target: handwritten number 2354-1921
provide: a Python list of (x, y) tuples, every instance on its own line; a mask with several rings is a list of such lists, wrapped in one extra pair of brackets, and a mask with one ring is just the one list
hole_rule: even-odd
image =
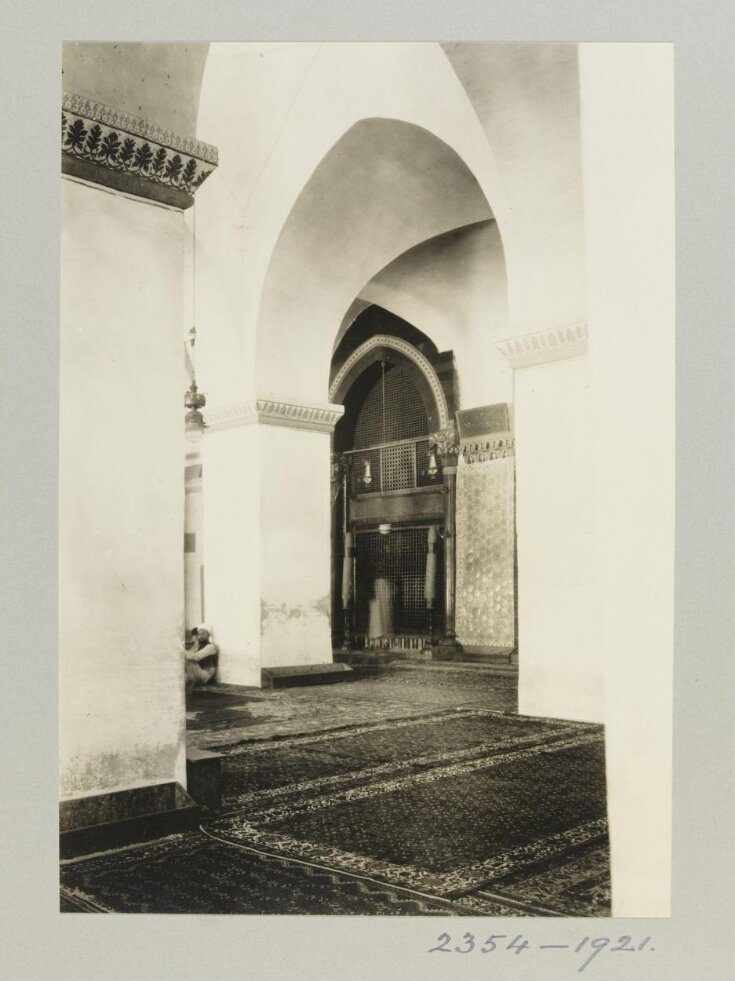
[[(653, 951), (650, 937), (644, 937), (636, 946), (630, 936), (624, 935), (614, 940), (610, 937), (584, 938), (573, 947), (569, 944), (540, 944), (534, 945), (539, 949), (549, 950), (554, 949), (558, 950), (567, 949), (586, 957), (577, 969), (580, 973), (590, 964), (599, 953), (607, 948), (611, 952), (639, 952), (645, 950)], [(508, 939), (509, 935), (494, 934), (488, 937), (482, 944), (478, 944), (474, 935), (466, 932), (458, 945), (451, 946), (452, 942), (450, 935), (443, 932), (437, 939), (437, 945), (431, 948), (429, 952), (468, 954), (474, 952), (485, 954), (500, 949), (513, 952), (517, 955), (530, 948), (529, 941), (519, 934), (505, 944), (500, 942)]]

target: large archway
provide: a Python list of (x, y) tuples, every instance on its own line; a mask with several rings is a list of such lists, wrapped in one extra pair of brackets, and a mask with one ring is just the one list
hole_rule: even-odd
[[(303, 81), (292, 105), (283, 143), (277, 134), (258, 171), (245, 160), (249, 151), (242, 120), (227, 120), (229, 100), (216, 99), (210, 85), (237, 87), (257, 64), (237, 67), (236, 51), (216, 52), (205, 73), (200, 118), (216, 123), (217, 132), (201, 129), (219, 142), (221, 162), (207, 198), (197, 210), (198, 294), (212, 321), (203, 325), (198, 370), (217, 379), (217, 391), (209, 390), (210, 434), (204, 445), (208, 616), (217, 621), (223, 650), (222, 676), (235, 683), (252, 683), (261, 668), (324, 662), (332, 657), (330, 630), (330, 431), (342, 412), (336, 394), (327, 391), (332, 355), (347, 310), (360, 307), (360, 293), (368, 287), (388, 291), (396, 263), (405, 258), (413, 270), (436, 268), (454, 255), (451, 279), (458, 284), (469, 271), (480, 281), (485, 271), (504, 298), (506, 287), (504, 248), (487, 189), (494, 188), (503, 213), (502, 193), (486, 139), (462, 89), (438, 46), (407, 50), (404, 56), (422, 63), (415, 77), (427, 77), (427, 88), (394, 91), (378, 82), (371, 50), (359, 48), (352, 70), (365, 75), (350, 91), (349, 109), (323, 120), (317, 112), (318, 86), (337, 70), (330, 51), (318, 51)], [(442, 370), (425, 371), (420, 352), (408, 358), (429, 409), (425, 434), (444, 428), (459, 405), (441, 397)], [(448, 319), (441, 347), (461, 351), (465, 365), (483, 360), (475, 339), (487, 331), (488, 321), (462, 313), (454, 322)], [(373, 339), (341, 379), (347, 383), (386, 347), (386, 365), (403, 351)], [(312, 120), (310, 133), (302, 132), (300, 112)], [(437, 110), (442, 101), (451, 103), (456, 113)], [(247, 589), (247, 603), (236, 600)]]

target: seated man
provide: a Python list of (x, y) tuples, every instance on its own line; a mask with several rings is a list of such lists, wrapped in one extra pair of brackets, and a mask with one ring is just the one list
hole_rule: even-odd
[(213, 678), (216, 672), (219, 651), (217, 645), (211, 641), (211, 632), (206, 625), (200, 625), (196, 630), (196, 638), (194, 642), (185, 652), (186, 684), (186, 692), (191, 691), (195, 684), (206, 684)]

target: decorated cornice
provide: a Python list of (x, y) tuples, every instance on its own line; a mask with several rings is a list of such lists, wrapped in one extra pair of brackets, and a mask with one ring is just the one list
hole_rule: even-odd
[(208, 409), (204, 413), (208, 431), (217, 431), (240, 427), (257, 423), (295, 429), (331, 433), (344, 412), (344, 407), (340, 405), (313, 403), (300, 403), (270, 399), (260, 398), (258, 399)]
[(125, 192), (155, 200), (184, 209), (192, 206), (195, 192), (218, 165), (218, 153), (216, 148), (193, 138), (180, 135), (171, 130), (130, 114), (93, 101), (83, 96), (64, 93), (62, 105), (62, 172)]
[(356, 349), (347, 359), (337, 373), (329, 389), (329, 398), (333, 401), (345, 378), (356, 364), (368, 353), (378, 347), (390, 348), (400, 352), (417, 366), (426, 379), (431, 389), (437, 408), (440, 426), (445, 429), (449, 423), (449, 414), (445, 395), (438, 376), (434, 368), (427, 358), (412, 345), (401, 339), (388, 335), (374, 335)]
[(512, 368), (516, 369), (563, 360), (573, 357), (586, 354), (588, 349), (587, 336), (587, 323), (582, 322), (504, 340), (497, 345), (498, 350), (503, 354)]
[(257, 404), (259, 422), (270, 425), (283, 426), (288, 428), (303, 429), (331, 433), (344, 412), (344, 407), (340, 405), (326, 404), (304, 404), (258, 399)]
[(206, 431), (217, 431), (240, 427), (256, 423), (258, 420), (256, 400), (242, 402), (232, 403), (227, 405), (204, 409), (203, 413), (207, 427)]
[(509, 458), (515, 456), (515, 440), (510, 432), (497, 433), (479, 438), (461, 442), (461, 453), (464, 460), (467, 464), (480, 463), (493, 460)]

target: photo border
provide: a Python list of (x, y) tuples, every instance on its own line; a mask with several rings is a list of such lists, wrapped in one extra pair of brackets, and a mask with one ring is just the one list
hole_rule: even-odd
[[(485, 977), (560, 978), (576, 976), (577, 963), (556, 951), (526, 951), (496, 959), (427, 953), (441, 932), (521, 933), (538, 943), (571, 943), (586, 935), (651, 934), (656, 951), (627, 960), (599, 957), (586, 973), (592, 978), (732, 978), (733, 854), (733, 636), (733, 279), (733, 24), (732, 5), (724, 2), (600, 2), (512, 0), (470, 3), (356, 3), (210, 2), (53, 3), (5, 1), (0, 28), (5, 133), (13, 142), (2, 183), (4, 258), (2, 273), (4, 446), (2, 607), (7, 611), (3, 820), (4, 978), (167, 978), (333, 979)], [(673, 913), (667, 920), (616, 921), (455, 918), (144, 916), (87, 917), (58, 914), (56, 607), (58, 432), (59, 183), (58, 116), (61, 88), (61, 40), (258, 40), (669, 41), (675, 44), (677, 185), (677, 484), (674, 743)]]

